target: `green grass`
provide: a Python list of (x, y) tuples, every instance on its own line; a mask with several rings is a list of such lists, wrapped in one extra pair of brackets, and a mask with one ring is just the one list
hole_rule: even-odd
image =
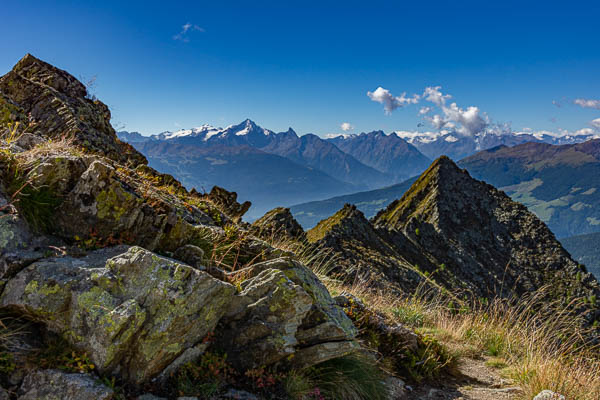
[(505, 360), (504, 360), (500, 358), (491, 358), (485, 362), (485, 365), (491, 368), (498, 369), (503, 369), (507, 367), (508, 365)]
[(60, 205), (62, 200), (48, 187), (44, 187), (36, 188), (22, 179), (16, 178), (9, 187), (9, 193), (13, 194), (17, 193), (16, 196), (15, 205), (19, 213), (29, 224), (34, 229), (39, 232), (50, 232), (52, 227), (52, 222), (55, 211)]
[(315, 399), (323, 398), (329, 400), (343, 399), (348, 400), (383, 400), (388, 398), (388, 391), (383, 381), (383, 376), (375, 361), (359, 353), (330, 360), (308, 369), (299, 374), (294, 374), (287, 382), (285, 386), (288, 391), (288, 395), (294, 399), (300, 399), (304, 398)]

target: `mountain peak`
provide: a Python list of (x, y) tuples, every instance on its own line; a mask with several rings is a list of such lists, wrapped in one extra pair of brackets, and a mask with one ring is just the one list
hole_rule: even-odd
[(60, 92), (73, 97), (85, 97), (87, 94), (87, 88), (73, 76), (67, 72), (37, 58), (28, 52), (13, 68), (11, 72), (19, 76), (21, 76), (33, 82), (50, 86)]
[(257, 126), (255, 122), (248, 118), (244, 120), (242, 124), (249, 128), (256, 128)]
[[(450, 203), (454, 202), (453, 196), (458, 197), (467, 197), (478, 192), (473, 187), (486, 184), (475, 180), (464, 170), (460, 169), (448, 156), (441, 156), (432, 163), (429, 167), (400, 199), (394, 201), (388, 207), (377, 214), (374, 219), (375, 223), (379, 225), (384, 225), (390, 228), (397, 228), (415, 216), (420, 220), (434, 219), (439, 220), (437, 208), (444, 200)], [(450, 211), (452, 213), (460, 210)]]

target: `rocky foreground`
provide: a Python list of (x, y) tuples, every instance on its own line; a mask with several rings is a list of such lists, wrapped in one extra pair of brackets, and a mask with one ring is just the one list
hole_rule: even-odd
[(299, 377), (346, 376), (349, 366), (362, 373), (385, 358), (385, 369), (351, 382), (367, 389), (337, 388), (340, 398), (400, 398), (407, 395), (403, 381), (414, 379), (429, 366), (432, 351), (441, 365), (451, 358), (437, 342), (400, 324), (391, 324), (384, 315), (347, 293), (334, 298), (314, 271), (306, 252), (337, 255), (334, 263), (322, 273), (346, 281), (369, 278), (367, 284), (402, 297), (425, 285), (441, 297), (453, 291), (457, 300), (468, 302), (467, 292), (479, 297), (499, 296), (511, 299), (551, 284), (551, 299), (585, 298), (590, 300), (572, 309), (591, 327), (600, 316), (595, 300), (599, 292), (598, 282), (581, 266), (575, 264), (541, 221), (492, 187), (469, 177), (445, 157), (436, 161), (407, 194), (370, 221), (350, 205), (306, 234), (285, 208), (273, 210), (251, 226), (240, 221), (251, 204), (238, 202), (235, 194), (216, 187), (208, 195), (187, 190), (172, 177), (151, 169), (142, 154), (116, 138), (107, 106), (88, 95), (85, 87), (69, 74), (27, 54), (0, 82), (0, 323), (0, 399), (158, 399), (190, 395), (208, 398), (327, 398), (315, 384), (298, 390)]

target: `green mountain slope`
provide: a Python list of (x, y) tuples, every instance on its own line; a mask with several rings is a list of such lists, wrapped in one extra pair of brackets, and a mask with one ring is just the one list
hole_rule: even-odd
[(600, 232), (587, 234), (564, 238), (560, 241), (575, 260), (585, 265), (588, 269), (591, 272), (598, 278), (600, 278)]
[(467, 169), (475, 178), (483, 180), (503, 190), (513, 199), (525, 205), (547, 224), (558, 237), (566, 237), (600, 231), (600, 154), (600, 140), (591, 140), (583, 143), (571, 145), (552, 145), (541, 143), (527, 143), (512, 147), (499, 147), (481, 152), (466, 158), (459, 162), (460, 166)]

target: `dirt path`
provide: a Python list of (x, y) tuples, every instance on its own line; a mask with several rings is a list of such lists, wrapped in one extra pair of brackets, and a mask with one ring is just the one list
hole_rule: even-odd
[(451, 376), (443, 377), (440, 382), (434, 382), (416, 387), (407, 393), (406, 399), (414, 400), (418, 399), (461, 400), (512, 400), (517, 399), (521, 390), (511, 382), (501, 377), (497, 369), (486, 366), (486, 359), (462, 359), (458, 369), (457, 376)]

